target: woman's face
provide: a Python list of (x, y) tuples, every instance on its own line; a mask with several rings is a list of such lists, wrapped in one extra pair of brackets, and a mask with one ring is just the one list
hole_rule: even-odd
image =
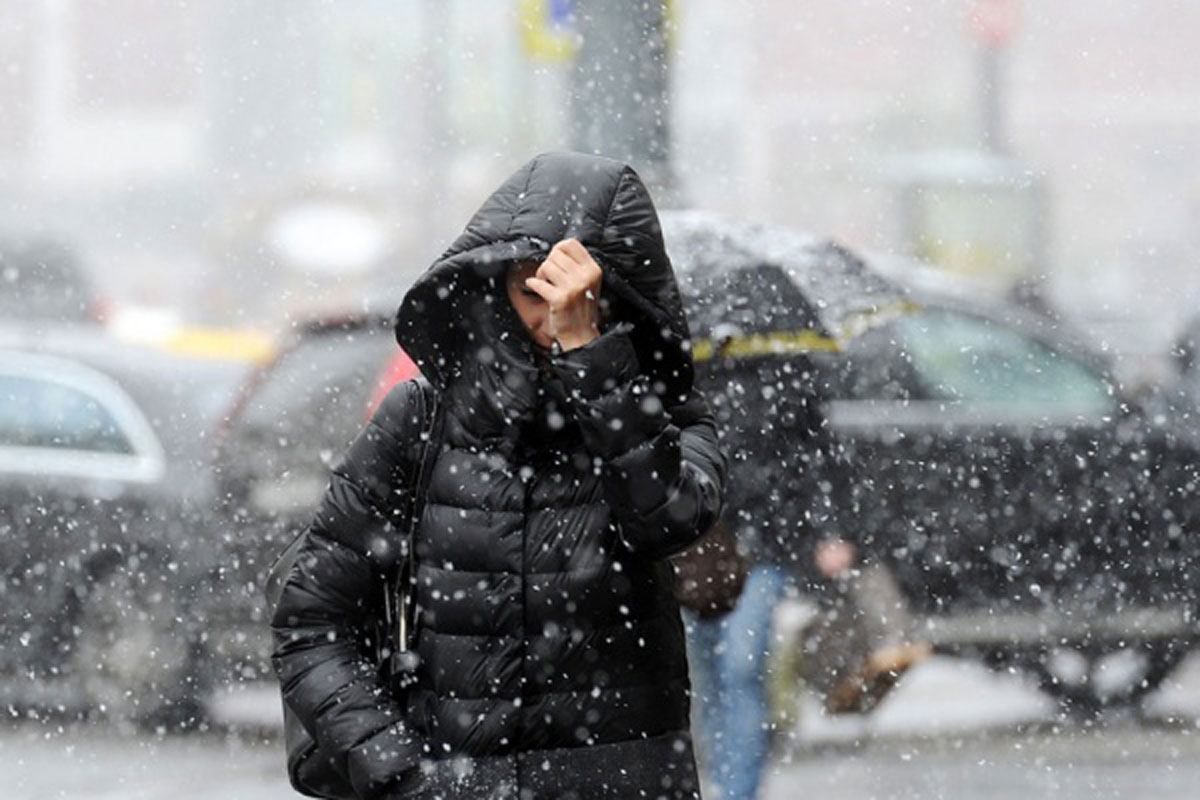
[(550, 323), (549, 305), (541, 296), (525, 285), (526, 278), (535, 276), (539, 263), (532, 261), (517, 262), (509, 268), (506, 279), (508, 296), (517, 314), (535, 345), (546, 351), (550, 350), (554, 342), (554, 338)]

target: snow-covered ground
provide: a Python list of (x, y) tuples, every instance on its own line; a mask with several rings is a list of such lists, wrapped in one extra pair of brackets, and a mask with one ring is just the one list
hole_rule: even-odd
[(117, 734), (99, 727), (62, 729), (27, 723), (0, 733), (0, 763), (5, 773), (0, 795), (8, 800), (84, 799), (89, 800), (276, 800), (299, 797), (286, 785), (281, 742), (207, 736), (161, 737), (137, 737)]
[(806, 797), (835, 797), (841, 800), (896, 800), (914, 798), (1017, 798), (1021, 800), (1075, 798), (1200, 798), (1200, 657), (1194, 654), (1143, 704), (1144, 722), (1120, 714), (1087, 728), (1055, 721), (1055, 705), (1023, 674), (996, 673), (973, 661), (936, 657), (912, 670), (872, 715), (831, 718), (823, 714), (815, 699), (803, 700), (800, 718), (787, 747), (768, 778), (765, 795), (770, 800)]
[[(871, 717), (827, 719), (812, 702), (804, 702), (800, 721), (776, 762), (766, 785), (765, 800), (824, 797), (852, 800), (910, 798), (1195, 798), (1200, 794), (1200, 657), (1192, 657), (1145, 706), (1148, 714), (1172, 723), (1139, 723), (1125, 716), (1091, 728), (1063, 727), (1053, 722), (1053, 706), (1023, 676), (993, 673), (973, 662), (937, 657), (912, 670)], [(211, 800), (278, 800), (295, 797), (284, 777), (282, 744), (267, 732), (164, 737), (127, 735), (99, 726), (62, 727), (51, 722), (14, 721), (0, 732), (0, 763), (5, 767), (0, 796), (8, 800)], [(226, 718), (269, 725), (278, 717), (278, 696), (269, 690), (239, 692), (223, 700)]]
[(1195, 800), (1200, 794), (1200, 730), (1179, 726), (1142, 726), (1128, 720), (1096, 729), (1063, 729), (1039, 725), (1030, 727), (926, 737), (880, 739), (854, 749), (832, 748), (807, 752), (801, 758), (775, 764), (761, 800), (787, 800), (816, 797), (843, 800), (1056, 800)]

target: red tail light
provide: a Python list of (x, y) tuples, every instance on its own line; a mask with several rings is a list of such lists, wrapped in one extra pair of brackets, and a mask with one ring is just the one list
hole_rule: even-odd
[(366, 409), (364, 419), (369, 419), (373, 416), (379, 405), (393, 386), (400, 382), (414, 378), (421, 374), (414, 361), (400, 348), (394, 354), (380, 374), (370, 398)]
[(114, 315), (116, 309), (116, 305), (112, 298), (106, 297), (98, 297), (91, 300), (86, 310), (87, 317), (92, 322), (104, 325), (110, 322)]

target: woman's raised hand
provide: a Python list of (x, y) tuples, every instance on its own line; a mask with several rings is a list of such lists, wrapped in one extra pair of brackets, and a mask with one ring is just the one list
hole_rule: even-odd
[(551, 330), (555, 339), (565, 352), (587, 344), (599, 336), (600, 313), (599, 302), (602, 271), (585, 247), (577, 239), (569, 238), (556, 243), (535, 274), (524, 282), (549, 304)]

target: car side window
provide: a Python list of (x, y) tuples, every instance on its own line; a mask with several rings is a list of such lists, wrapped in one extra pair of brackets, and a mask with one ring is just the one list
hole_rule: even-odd
[(829, 399), (843, 401), (904, 401), (926, 399), (921, 382), (912, 363), (911, 357), (897, 339), (898, 334), (893, 324), (865, 332), (843, 344), (842, 351), (832, 358), (828, 372), (835, 377), (830, 382)]
[(1051, 415), (1095, 418), (1112, 412), (1116, 403), (1112, 386), (1096, 369), (1013, 329), (986, 319), (939, 310), (912, 315), (898, 321), (896, 325), (913, 365), (932, 398), (977, 407), (1016, 412), (1024, 416)]
[(96, 398), (78, 389), (59, 383), (30, 376), (0, 374), (0, 446), (38, 448), (120, 454), (133, 454), (135, 450), (128, 436), (124, 433), (111, 412)]

